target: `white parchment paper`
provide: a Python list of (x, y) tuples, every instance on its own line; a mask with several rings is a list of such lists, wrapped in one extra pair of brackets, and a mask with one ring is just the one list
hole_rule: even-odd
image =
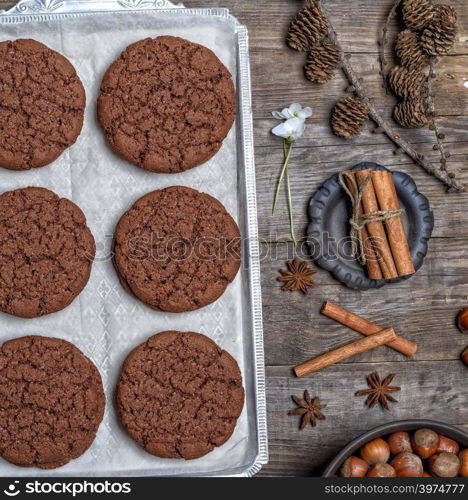
[(204, 457), (193, 461), (161, 459), (149, 455), (130, 439), (118, 422), (114, 400), (114, 390), (121, 364), (131, 349), (154, 333), (166, 330), (197, 331), (210, 337), (237, 359), (244, 377), (253, 370), (246, 363), (243, 348), (244, 329), (242, 308), (244, 276), (241, 272), (217, 302), (198, 311), (181, 314), (167, 314), (154, 311), (130, 296), (122, 289), (109, 257), (113, 231), (121, 215), (141, 196), (153, 190), (173, 185), (185, 185), (213, 195), (221, 201), (237, 221), (240, 215), (236, 147), (236, 126), (232, 129), (219, 153), (206, 164), (181, 174), (166, 175), (147, 172), (121, 159), (111, 151), (96, 120), (96, 102), (101, 79), (108, 66), (129, 44), (144, 38), (162, 35), (175, 35), (205, 45), (214, 51), (232, 73), (236, 75), (236, 37), (233, 23), (227, 19), (165, 12), (145, 11), (81, 15), (76, 17), (1, 25), (0, 40), (34, 38), (66, 56), (74, 65), (86, 89), (87, 105), (83, 130), (76, 144), (51, 165), (28, 172), (11, 172), (0, 168), (0, 192), (28, 186), (42, 186), (72, 200), (83, 209), (97, 244), (97, 256), (88, 285), (72, 305), (63, 311), (37, 319), (25, 320), (0, 313), (0, 340), (35, 334), (62, 338), (72, 342), (94, 361), (102, 375), (107, 401), (105, 416), (93, 445), (83, 456), (54, 471), (24, 470), (0, 460), (0, 474), (4, 476), (43, 475), (153, 475), (230, 473), (251, 463), (255, 454), (254, 434), (255, 419), (247, 416), (253, 411), (253, 383), (246, 384), (246, 405), (233, 435), (226, 444)]

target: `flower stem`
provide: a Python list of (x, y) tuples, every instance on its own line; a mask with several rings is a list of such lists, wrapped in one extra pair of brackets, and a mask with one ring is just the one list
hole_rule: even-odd
[[(278, 179), (273, 202), (272, 215), (275, 215), (277, 204), (279, 192), (286, 172), (288, 167), (289, 161), (294, 143), (295, 142), (288, 139), (283, 139), (283, 146), (284, 162)], [(289, 143), (289, 149), (286, 148)]]
[(290, 231), (293, 243), (297, 245), (297, 241), (295, 236), (294, 225), (293, 208), (291, 192), (290, 179), (289, 170), (289, 166), (287, 166), (286, 169), (286, 179), (287, 187), (288, 209), (289, 213)]

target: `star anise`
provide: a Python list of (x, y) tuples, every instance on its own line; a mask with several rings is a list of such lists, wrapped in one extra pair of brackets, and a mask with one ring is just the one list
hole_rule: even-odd
[(325, 420), (326, 418), (320, 410), (327, 407), (327, 405), (320, 404), (320, 399), (316, 397), (312, 399), (308, 390), (304, 390), (304, 400), (294, 395), (291, 396), (293, 400), (298, 406), (298, 408), (289, 411), (287, 415), (302, 415), (300, 426), (300, 430), (303, 430), (307, 425), (310, 422), (312, 426), (317, 426), (317, 419), (321, 420)]
[(401, 390), (401, 387), (391, 386), (390, 385), (396, 375), (392, 374), (389, 375), (382, 381), (378, 373), (374, 372), (367, 376), (367, 381), (370, 389), (360, 391), (356, 392), (356, 396), (367, 396), (365, 404), (372, 408), (378, 403), (380, 403), (381, 407), (389, 411), (388, 401), (396, 403), (399, 402), (389, 394)]
[(299, 261), (297, 257), (294, 260), (286, 262), (288, 270), (279, 270), (283, 276), (276, 278), (280, 281), (286, 283), (280, 288), (285, 291), (295, 291), (300, 290), (307, 295), (309, 286), (316, 286), (318, 285), (309, 278), (318, 272), (317, 271), (309, 268), (307, 262), (303, 261)]

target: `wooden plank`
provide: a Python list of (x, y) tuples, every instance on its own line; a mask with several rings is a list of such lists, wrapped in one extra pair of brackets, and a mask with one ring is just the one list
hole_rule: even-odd
[[(360, 161), (372, 161), (371, 158), (378, 159), (378, 163), (385, 165), (414, 165), (413, 159), (404, 154), (394, 157), (396, 146), (392, 143), (386, 142), (378, 145), (376, 150), (376, 144), (370, 141), (366, 142), (364, 137), (360, 141), (352, 142), (343, 140), (339, 145), (331, 146), (316, 146), (312, 148), (303, 147), (299, 140), (294, 148), (290, 160), (292, 164), (326, 164), (347, 161), (356, 163)], [(265, 148), (256, 148), (256, 165), (261, 166), (267, 163), (271, 166), (271, 152), (276, 149), (280, 153), (274, 160), (279, 167), (282, 163), (282, 139), (275, 139), (276, 145)], [(465, 162), (468, 157), (468, 141), (456, 142), (447, 144), (447, 150), (451, 155), (448, 164)], [(434, 141), (418, 143), (418, 150), (434, 163), (441, 159), (439, 153), (433, 151)], [(468, 171), (468, 166), (464, 170)]]
[[(305, 79), (303, 72), (303, 65), (305, 61), (305, 55), (286, 48), (280, 51), (274, 50), (252, 51), (252, 69), (254, 77), (254, 108), (257, 117), (267, 118), (271, 110), (280, 108), (288, 102), (300, 102), (313, 106), (318, 104), (326, 110), (331, 109), (335, 102), (345, 96), (345, 90), (348, 84), (342, 73), (338, 71), (333, 79), (325, 85), (314, 84)], [(462, 115), (467, 114), (468, 106), (468, 91), (464, 86), (467, 76), (466, 70), (468, 55), (443, 57), (437, 67), (437, 76), (434, 83), (436, 109), (440, 115)], [(354, 54), (351, 59), (351, 64), (358, 75), (363, 78), (363, 85), (369, 96), (376, 98), (376, 104), (377, 108), (389, 109), (390, 105), (385, 108), (384, 104), (389, 103), (393, 106), (395, 99), (391, 96), (386, 96), (382, 88), (382, 80), (379, 74), (379, 62), (376, 55), (368, 54)], [(268, 74), (272, 67), (289, 69), (275, 73), (275, 78), (265, 79), (263, 75)]]
[[(362, 133), (351, 142), (331, 134), (329, 121), (330, 115), (330, 109), (320, 105), (313, 108), (313, 115), (308, 121), (303, 135), (297, 143), (296, 147), (308, 148), (317, 147), (374, 144), (389, 144), (390, 142), (387, 136), (381, 133), (373, 133), (375, 126), (372, 122), (367, 123)], [(446, 136), (444, 140), (447, 150), (451, 150), (451, 144), (457, 142), (467, 144), (468, 116), (440, 116), (437, 121), (440, 131)], [(263, 118), (255, 118), (254, 123), (256, 138), (256, 147), (270, 147), (277, 148), (279, 139), (271, 133), (271, 129), (280, 122), (274, 119), (270, 115)], [(418, 148), (421, 143), (427, 143), (431, 148), (435, 141), (435, 133), (427, 128), (419, 129), (403, 129), (395, 124), (395, 128), (400, 135)], [(388, 113), (392, 112), (389, 107)], [(307, 101), (302, 104), (306, 105)], [(438, 155), (434, 154), (434, 158)]]
[[(466, 369), (460, 361), (446, 361), (435, 364), (431, 361), (400, 363), (367, 363), (339, 364), (329, 369), (301, 379), (294, 378), (289, 368), (273, 366), (267, 367), (268, 418), (270, 446), (270, 462), (261, 474), (268, 475), (317, 476), (339, 450), (355, 437), (381, 424), (398, 420), (419, 418), (443, 421), (468, 431), (468, 411), (466, 404), (468, 389), (466, 382)], [(401, 391), (395, 394), (399, 402), (391, 405), (391, 411), (386, 411), (378, 407), (369, 409), (364, 406), (365, 398), (354, 396), (356, 391), (367, 387), (365, 376), (376, 370), (383, 376), (396, 372), (394, 385), (401, 386)], [(309, 426), (301, 432), (298, 427), (298, 416), (287, 416), (287, 411), (295, 407), (291, 399), (292, 394), (301, 396), (306, 388), (328, 406), (323, 411), (328, 419), (319, 422), (316, 428)]]
[[(323, 302), (330, 300), (384, 327), (393, 327), (397, 333), (417, 343), (419, 348), (414, 360), (458, 360), (461, 352), (468, 343), (468, 336), (459, 332), (455, 324), (456, 315), (461, 308), (468, 306), (468, 280), (466, 239), (432, 239), (426, 262), (417, 274), (408, 280), (386, 286), (381, 289), (361, 292), (349, 289), (336, 282), (327, 271), (317, 268), (319, 272), (314, 277), (319, 286), (312, 288), (306, 296), (299, 292), (283, 292), (277, 279), (280, 269), (285, 268), (285, 261), (295, 256), (293, 244), (262, 245), (262, 283), (264, 303), (266, 350), (266, 361), (268, 365), (284, 365), (293, 366), (362, 337), (359, 334), (320, 314), (320, 309)], [(395, 361), (404, 364), (409, 359), (393, 350), (383, 346), (353, 358), (350, 363)], [(300, 250), (307, 252), (305, 244)], [(307, 258), (301, 252), (300, 258)]]
[[(468, 237), (468, 226), (465, 221), (468, 208), (468, 193), (447, 193), (444, 185), (408, 159), (405, 155), (395, 157), (389, 145), (349, 145), (340, 147), (298, 148), (293, 152), (290, 167), (295, 222), (297, 236), (303, 240), (308, 222), (307, 209), (311, 197), (326, 179), (338, 172), (352, 167), (362, 161), (373, 161), (384, 165), (391, 169), (404, 171), (412, 176), (420, 191), (428, 198), (435, 217), (434, 237)], [(260, 237), (267, 241), (283, 241), (290, 240), (286, 195), (284, 190), (280, 193), (277, 214), (273, 217), (271, 213), (272, 202), (276, 183), (282, 162), (281, 141), (279, 140), (276, 148), (256, 148), (256, 171), (258, 196)], [(467, 154), (450, 157), (449, 167), (468, 183)], [(453, 145), (453, 150), (459, 149), (464, 151), (466, 147), (465, 142)]]

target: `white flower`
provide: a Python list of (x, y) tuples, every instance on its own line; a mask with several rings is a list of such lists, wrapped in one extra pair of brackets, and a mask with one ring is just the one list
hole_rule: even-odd
[(294, 141), (298, 139), (303, 135), (305, 128), (305, 120), (311, 116), (312, 116), (312, 109), (309, 107), (303, 108), (299, 103), (294, 103), (288, 108), (283, 109), (281, 112), (275, 111), (272, 113), (274, 118), (285, 121), (272, 129), (272, 133), (280, 137)]
[(309, 107), (302, 108), (302, 106), (298, 103), (294, 103), (288, 108), (284, 108), (281, 112), (277, 111), (272, 112), (273, 117), (280, 120), (285, 119), (285, 120), (297, 117), (304, 120), (312, 116), (312, 109)]
[(294, 141), (298, 139), (303, 135), (305, 127), (305, 121), (301, 118), (296, 117), (287, 120), (272, 129), (272, 133), (280, 137)]

